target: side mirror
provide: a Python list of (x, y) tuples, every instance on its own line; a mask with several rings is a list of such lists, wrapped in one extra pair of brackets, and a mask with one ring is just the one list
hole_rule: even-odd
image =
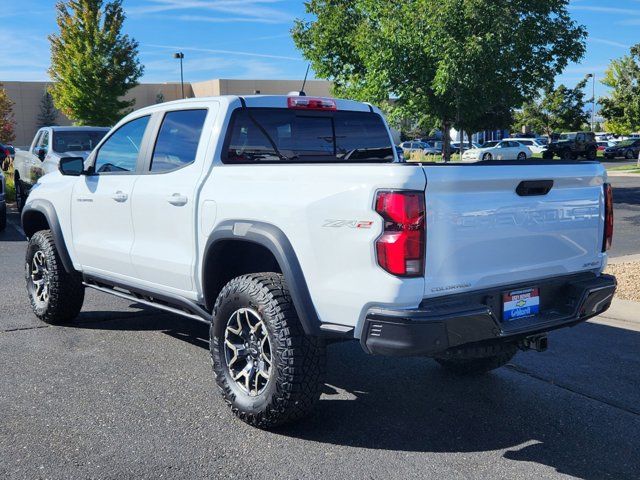
[(64, 157), (60, 159), (58, 168), (61, 174), (67, 176), (79, 176), (85, 173), (84, 166), (84, 159), (81, 157)]
[(40, 160), (40, 161), (44, 161), (46, 154), (47, 153), (45, 149), (41, 148), (37, 150), (37, 155)]

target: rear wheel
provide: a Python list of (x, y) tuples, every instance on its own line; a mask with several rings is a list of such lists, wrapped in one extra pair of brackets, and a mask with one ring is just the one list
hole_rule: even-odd
[(517, 160), (520, 161), (525, 161), (527, 157), (525, 152), (520, 152), (517, 156)]
[(80, 312), (84, 298), (84, 287), (80, 278), (75, 274), (66, 272), (59, 256), (50, 230), (44, 230), (34, 234), (29, 241), (27, 248), (25, 267), (25, 275), (28, 294), (32, 309), (36, 316), (45, 322), (51, 324), (61, 324), (73, 320)]
[(595, 148), (589, 148), (586, 153), (586, 158), (589, 160), (595, 160), (597, 156), (597, 149)]
[(506, 365), (513, 357), (517, 351), (517, 346), (511, 343), (506, 345), (498, 345), (468, 348), (450, 352), (448, 356), (435, 358), (435, 359), (442, 367), (451, 372), (458, 375), (477, 375), (482, 374)]
[(548, 150), (544, 150), (542, 154), (543, 159), (551, 160), (554, 156), (553, 152), (552, 152)]
[(210, 345), (214, 376), (223, 396), (236, 416), (250, 425), (267, 429), (298, 420), (309, 413), (320, 396), (325, 370), (325, 345), (321, 339), (305, 335), (295, 309), (283, 276), (276, 273), (261, 273), (241, 276), (230, 281), (222, 290), (216, 301), (210, 333)]
[(574, 156), (571, 150), (569, 149), (564, 149), (561, 154), (561, 158), (564, 160), (570, 160), (574, 158)]

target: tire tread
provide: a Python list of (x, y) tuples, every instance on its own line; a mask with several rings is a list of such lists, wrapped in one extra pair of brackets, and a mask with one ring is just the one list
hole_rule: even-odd
[(283, 365), (276, 372), (277, 378), (276, 389), (268, 405), (261, 411), (255, 412), (243, 411), (235, 403), (235, 394), (228, 384), (224, 369), (226, 368), (220, 359), (224, 357), (223, 344), (214, 334), (214, 325), (211, 326), (211, 356), (215, 379), (224, 399), (238, 418), (255, 427), (267, 429), (296, 421), (308, 415), (318, 401), (325, 376), (326, 350), (324, 343), (321, 339), (306, 335), (299, 320), (283, 275), (276, 273), (253, 273), (234, 278), (223, 288), (215, 303), (213, 314), (215, 320), (222, 304), (233, 295), (240, 292), (247, 293), (267, 309), (266, 314), (274, 320), (273, 325), (277, 338), (271, 343), (277, 350), (277, 357)]

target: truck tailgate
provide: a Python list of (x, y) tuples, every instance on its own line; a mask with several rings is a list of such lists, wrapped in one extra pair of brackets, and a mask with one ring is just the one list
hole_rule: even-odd
[[(603, 187), (605, 172), (601, 164), (584, 162), (575, 164), (503, 165), (467, 165), (423, 166), (427, 178), (426, 197), (427, 225), (425, 297), (434, 297), (508, 284), (532, 282), (543, 278), (589, 270), (600, 270), (605, 256), (602, 252), (604, 208)], [(554, 182), (548, 193), (537, 190), (543, 180)], [(515, 190), (525, 181), (519, 195)]]

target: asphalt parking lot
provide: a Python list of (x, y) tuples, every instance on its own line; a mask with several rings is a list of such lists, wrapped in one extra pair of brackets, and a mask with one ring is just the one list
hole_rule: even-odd
[[(210, 370), (207, 327), (89, 290), (78, 324), (60, 327), (45, 326), (30, 313), (23, 283), (24, 238), (11, 225), (0, 238), (0, 478), (218, 478), (488, 478), (529, 478), (640, 479), (640, 322), (622, 328), (604, 318), (550, 334), (550, 349), (544, 353), (519, 353), (510, 365), (481, 378), (461, 379), (445, 374), (433, 361), (422, 359), (392, 359), (365, 355), (356, 343), (330, 345), (328, 378), (316, 415), (305, 422), (270, 433), (254, 429), (232, 418), (216, 390)], [(621, 254), (635, 253), (632, 233), (635, 224), (636, 250), (640, 215), (640, 180), (616, 178), (616, 246)]]

